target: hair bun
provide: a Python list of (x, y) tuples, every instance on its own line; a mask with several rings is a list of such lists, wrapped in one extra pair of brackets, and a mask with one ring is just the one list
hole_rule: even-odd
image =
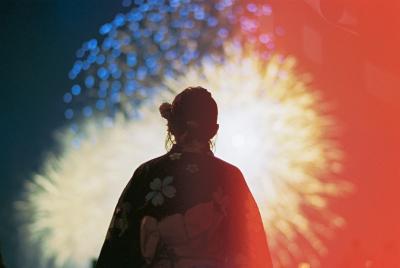
[(168, 120), (170, 120), (172, 113), (172, 105), (170, 103), (164, 102), (166, 103), (162, 103), (159, 108), (160, 113), (162, 117)]

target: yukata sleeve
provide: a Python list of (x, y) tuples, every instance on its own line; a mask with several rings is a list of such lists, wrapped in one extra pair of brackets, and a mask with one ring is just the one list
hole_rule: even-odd
[(250, 191), (240, 170), (236, 169), (229, 177), (228, 193), (229, 203), (227, 216), (227, 244), (226, 267), (233, 268), (273, 268), (270, 252), (268, 246), (266, 234), (258, 207)]
[(144, 202), (144, 183), (146, 176), (147, 167), (142, 165), (134, 173), (131, 179), (125, 188), (120, 197), (116, 207), (103, 245), (95, 268), (111, 268), (116, 267), (120, 268), (131, 267), (143, 267), (144, 263), (145, 263), (140, 250), (140, 221), (143, 216), (143, 212), (141, 208)]

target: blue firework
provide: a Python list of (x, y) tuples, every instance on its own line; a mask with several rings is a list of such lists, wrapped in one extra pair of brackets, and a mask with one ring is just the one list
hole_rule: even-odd
[(274, 48), (274, 37), (272, 33), (271, 6), (266, 3), (261, 4), (249, 3), (244, 4), (233, 0), (209, 1), (169, 0), (171, 1), (153, 0), (146, 1), (138, 0), (133, 1), (124, 0), (123, 5), (129, 11), (117, 14), (111, 22), (106, 23), (99, 28), (99, 38), (94, 38), (84, 43), (76, 52), (77, 59), (69, 73), (69, 78), (74, 82), (71, 88), (64, 94), (63, 99), (67, 106), (65, 112), (66, 119), (74, 121), (76, 118), (89, 117), (96, 114), (110, 121), (118, 111), (128, 117), (135, 116), (138, 107), (142, 101), (160, 90), (166, 90), (160, 83), (161, 79), (167, 77), (177, 77), (183, 74), (187, 68), (198, 63), (204, 58), (218, 62), (224, 62), (223, 45), (228, 42), (240, 46), (244, 46), (250, 43), (257, 49), (262, 57), (267, 57)]

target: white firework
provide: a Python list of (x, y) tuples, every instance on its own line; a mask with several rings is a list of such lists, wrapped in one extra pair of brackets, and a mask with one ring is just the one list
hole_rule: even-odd
[[(188, 69), (185, 75), (162, 81), (165, 86), (176, 92), (188, 86), (200, 85), (211, 90), (219, 106), (219, 119), (220, 129), (216, 143), (216, 155), (236, 165), (241, 168), (258, 203), (268, 235), (276, 267), (293, 267), (300, 260), (306, 260), (314, 266), (318, 266), (318, 255), (326, 253), (323, 240), (332, 233), (332, 229), (344, 225), (344, 220), (327, 209), (329, 198), (342, 195), (350, 190), (349, 184), (326, 179), (340, 174), (342, 154), (331, 135), (335, 129), (333, 120), (325, 114), (324, 106), (318, 93), (309, 89), (307, 79), (294, 73), (295, 61), (291, 58), (274, 57), (266, 62), (254, 55), (232, 48), (226, 50), (226, 60), (220, 64), (204, 59), (201, 65)], [(25, 198), (18, 203), (18, 211), (28, 219), (23, 226), (27, 232), (27, 245), (38, 245), (45, 253), (44, 260), (55, 258), (57, 267), (88, 267), (90, 260), (98, 256), (113, 209), (122, 190), (136, 167), (142, 162), (165, 152), (164, 143), (166, 130), (165, 123), (158, 114), (158, 105), (165, 100), (171, 100), (173, 94), (164, 92), (150, 100), (139, 109), (140, 118), (134, 120), (117, 116), (112, 123), (100, 124), (101, 118), (90, 118), (80, 123), (83, 130), (79, 146), (70, 146), (76, 135), (67, 131), (61, 131), (59, 138), (62, 150), (59, 155), (51, 155), (45, 160), (43, 171), (35, 175), (27, 185)], [(311, 214), (304, 213), (305, 206)]]

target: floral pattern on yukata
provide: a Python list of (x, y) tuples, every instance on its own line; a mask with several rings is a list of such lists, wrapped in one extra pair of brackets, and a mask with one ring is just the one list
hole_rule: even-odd
[(118, 232), (118, 236), (121, 237), (125, 232), (128, 228), (128, 215), (131, 210), (131, 204), (127, 202), (126, 202), (119, 205), (117, 206), (115, 210), (114, 215), (110, 224), (109, 229), (107, 233), (107, 237), (105, 238), (109, 239), (111, 236), (111, 232), (115, 230), (119, 231)]
[[(271, 260), (261, 218), (254, 199), (251, 194), (240, 171), (214, 157), (211, 151), (193, 152), (185, 153), (179, 146), (174, 146), (168, 154), (152, 159), (142, 165), (135, 171), (131, 179), (133, 183), (128, 185), (121, 196), (113, 217), (108, 234), (112, 238), (105, 241), (97, 263), (97, 267), (106, 268), (114, 267), (125, 268), (135, 267), (150, 268), (216, 268), (244, 268), (255, 267), (272, 268)], [(186, 194), (191, 188), (194, 194)], [(182, 189), (183, 193), (177, 193), (177, 189)]]
[(176, 189), (174, 186), (170, 185), (173, 181), (173, 177), (171, 176), (167, 176), (162, 180), (159, 178), (155, 178), (149, 185), (151, 190), (145, 197), (145, 199), (148, 203), (149, 201), (155, 206), (161, 206), (164, 202), (166, 197), (167, 198), (172, 198), (174, 197), (176, 193)]
[(217, 241), (219, 234), (218, 230), (224, 224), (223, 220), (227, 216), (226, 211), (228, 204), (228, 197), (223, 192), (221, 187), (213, 195), (212, 199), (208, 202), (200, 203), (189, 208), (184, 213), (175, 213), (167, 216), (160, 220), (148, 215), (143, 217), (141, 221), (140, 238), (140, 244), (142, 256), (151, 267), (158, 268), (189, 268), (193, 268), (197, 267), (202, 268), (213, 268), (220, 267), (223, 261), (219, 255), (215, 255), (216, 244), (206, 244), (210, 241)]
[(199, 171), (199, 169), (197, 165), (195, 164), (188, 164), (186, 168), (187, 171), (191, 173), (195, 173)]
[(182, 154), (183, 153), (173, 153), (169, 155), (169, 158), (172, 160), (179, 160)]
[(213, 199), (215, 204), (223, 215), (227, 216), (227, 210), (229, 203), (229, 196), (225, 194), (224, 193), (221, 187), (219, 187), (216, 192), (213, 193)]

